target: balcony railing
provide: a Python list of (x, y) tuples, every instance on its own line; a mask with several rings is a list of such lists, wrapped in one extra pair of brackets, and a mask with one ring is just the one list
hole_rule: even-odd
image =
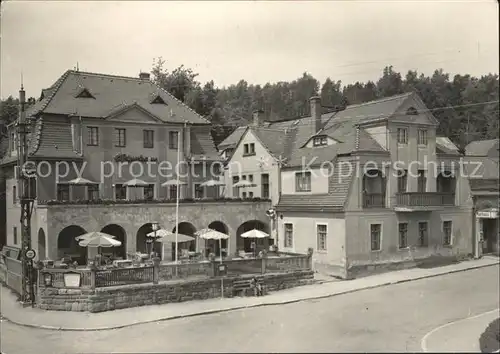
[(430, 207), (451, 206), (455, 205), (455, 194), (453, 193), (422, 192), (409, 192), (407, 193), (400, 193), (396, 194), (396, 206), (405, 207)]
[(379, 193), (369, 193), (363, 195), (363, 207), (366, 208), (383, 208), (386, 206), (385, 199), (385, 194)]

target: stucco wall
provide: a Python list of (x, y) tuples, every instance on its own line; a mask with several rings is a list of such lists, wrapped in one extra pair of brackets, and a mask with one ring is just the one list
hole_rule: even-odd
[[(66, 227), (72, 225), (79, 225), (88, 232), (99, 231), (105, 226), (111, 224), (116, 224), (122, 227), (126, 233), (126, 249), (129, 254), (135, 252), (138, 229), (145, 224), (158, 221), (161, 227), (171, 230), (175, 227), (175, 203), (171, 204), (156, 204), (152, 205), (146, 204), (106, 205), (78, 205), (40, 206), (39, 209), (46, 211), (48, 256), (52, 259), (57, 258), (57, 241), (59, 233)], [(230, 237), (229, 246), (231, 254), (236, 251), (236, 231), (241, 224), (253, 220), (259, 220), (268, 225), (270, 221), (265, 212), (270, 208), (270, 202), (225, 202), (221, 201), (216, 203), (201, 202), (197, 203), (181, 203), (179, 207), (179, 222), (189, 222), (198, 230), (205, 228), (214, 221), (221, 221), (227, 226)]]
[(298, 194), (302, 195), (315, 194), (328, 194), (329, 176), (330, 174), (328, 168), (312, 168), (306, 171), (311, 172), (311, 192), (296, 192), (296, 181), (295, 174), (302, 171), (299, 169), (282, 171), (281, 175), (282, 179), (282, 194)]
[[(453, 208), (445, 209), (438, 211), (433, 211), (405, 213), (396, 213), (391, 211), (383, 212), (346, 212), (346, 227), (349, 231), (346, 242), (348, 264), (351, 266), (391, 262), (400, 262), (415, 259), (420, 259), (435, 255), (449, 256), (458, 255), (466, 256), (473, 253), (472, 227), (470, 210)], [(382, 224), (381, 251), (371, 251), (370, 234), (370, 224)], [(422, 221), (427, 221), (429, 233), (428, 247), (418, 247), (418, 223)], [(408, 242), (409, 248), (399, 250), (398, 222), (408, 222)], [(452, 246), (443, 246), (442, 221), (452, 221)]]
[[(313, 248), (313, 266), (317, 271), (327, 268), (342, 267), (345, 262), (345, 252), (346, 226), (343, 214), (316, 213), (314, 214), (291, 212), (282, 213), (283, 219), (279, 218), (279, 246), (282, 251), (305, 254), (309, 248)], [(317, 233), (317, 224), (327, 224), (327, 250), (318, 250)], [(285, 233), (284, 224), (289, 223), (293, 225), (293, 245), (289, 248), (284, 247)]]

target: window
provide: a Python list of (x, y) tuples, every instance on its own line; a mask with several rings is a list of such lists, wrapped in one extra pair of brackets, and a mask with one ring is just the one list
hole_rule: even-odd
[(418, 115), (418, 111), (413, 107), (412, 107), (408, 108), (408, 109), (406, 113), (408, 115)]
[(408, 248), (408, 224), (406, 223), (399, 223), (398, 227), (399, 243), (399, 248), (402, 249)]
[(28, 180), (28, 197), (31, 199), (36, 199), (37, 193), (37, 182), (36, 177), (29, 177)]
[(269, 183), (269, 174), (262, 174), (261, 177), (261, 198), (265, 198), (265, 199), (269, 198), (270, 194)]
[(254, 193), (252, 192), (248, 192), (248, 194), (249, 198), (253, 198), (254, 197)]
[(178, 149), (179, 140), (179, 133), (175, 131), (171, 131), (170, 133), (169, 131), (169, 148), (174, 150)]
[(296, 180), (296, 192), (310, 192), (311, 190), (311, 172), (299, 172), (295, 174)]
[(249, 144), (244, 144), (244, 156), (255, 155), (255, 144), (253, 143), (247, 143)]
[(419, 246), (423, 247), (427, 247), (428, 245), (428, 223), (426, 222), (419, 222), (418, 225), (418, 232), (419, 242)]
[(242, 178), (242, 180), (247, 180), (247, 176), (245, 175), (243, 175)]
[(122, 128), (115, 128), (115, 146), (118, 147), (125, 147), (126, 145), (126, 130)]
[(452, 243), (452, 221), (444, 221), (443, 224), (443, 237), (444, 235), (443, 244), (446, 246), (450, 246)]
[(425, 170), (418, 170), (417, 185), (417, 192), (418, 192), (422, 193), (426, 191), (426, 179)]
[(176, 199), (177, 197), (177, 186), (170, 186), (169, 189), (169, 198), (172, 199)]
[(99, 195), (99, 185), (95, 184), (91, 185), (90, 184), (87, 188), (88, 195), (87, 198), (89, 200), (98, 200), (100, 196)]
[(98, 127), (88, 127), (88, 145), (91, 146), (98, 146), (99, 140), (99, 136)]
[(377, 251), (381, 250), (381, 224), (372, 224), (370, 225), (371, 245), (371, 250), (373, 251)]
[(154, 146), (154, 131), (152, 130), (144, 130), (143, 133), (143, 147), (146, 148), (153, 148)]
[(150, 184), (144, 187), (144, 199), (147, 200), (153, 200), (154, 198), (154, 189), (155, 185), (154, 184)]
[(407, 144), (408, 140), (408, 133), (406, 128), (398, 128), (397, 131), (397, 139), (398, 143), (403, 144)]
[(247, 196), (247, 192), (242, 192), (242, 197), (244, 200)]
[(18, 243), (17, 231), (17, 227), (15, 225), (13, 228), (13, 243), (16, 244)]
[(14, 185), (12, 189), (13, 195), (13, 204), (16, 204), (17, 200), (17, 187), (15, 186)]
[(328, 137), (324, 136), (313, 137), (313, 146), (322, 146), (327, 145), (327, 138)]
[(204, 188), (200, 185), (202, 184), (195, 184), (194, 187), (195, 194), (195, 198), (203, 198), (204, 196)]
[(397, 181), (398, 193), (405, 193), (407, 190), (407, 177), (408, 173), (407, 170), (400, 170), (398, 174)]
[[(237, 187), (233, 187), (233, 197), (237, 198), (238, 196), (239, 198), (239, 188)], [(232, 178), (233, 182), (233, 186), (239, 182), (239, 176), (233, 176)]]
[(125, 200), (127, 197), (127, 187), (122, 184), (116, 184), (115, 187), (115, 200)]
[(293, 225), (289, 223), (285, 223), (284, 226), (285, 230), (284, 235), (285, 233), (284, 243), (284, 247), (289, 248), (293, 247)]
[(320, 251), (326, 251), (327, 249), (327, 225), (317, 225), (317, 250)]
[(249, 182), (253, 182), (253, 175), (248, 175), (248, 178)]
[(70, 198), (70, 186), (67, 184), (57, 184), (57, 200), (62, 201), (68, 201)]
[(427, 145), (428, 143), (428, 131), (426, 130), (418, 130), (418, 145)]

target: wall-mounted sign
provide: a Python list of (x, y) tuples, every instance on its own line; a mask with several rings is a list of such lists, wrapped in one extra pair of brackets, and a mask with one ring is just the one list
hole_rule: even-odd
[(68, 273), (64, 273), (63, 278), (64, 276), (64, 286), (70, 288), (76, 288), (80, 287), (81, 283), (81, 274), (76, 272), (70, 272)]
[(498, 218), (498, 211), (496, 210), (490, 210), (486, 211), (477, 211), (476, 213), (476, 217), (479, 218), (484, 218), (493, 219)]

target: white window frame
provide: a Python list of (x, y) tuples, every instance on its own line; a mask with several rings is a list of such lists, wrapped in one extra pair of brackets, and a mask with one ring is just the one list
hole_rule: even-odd
[[(373, 222), (369, 222), (369, 226), (368, 230), (369, 236), (369, 248), (371, 252), (381, 252), (383, 249), (383, 229), (384, 227), (382, 222), (378, 221), (379, 222), (375, 221)], [(371, 229), (372, 225), (380, 225), (380, 236), (379, 249), (377, 250), (372, 250), (371, 244), (372, 246), (371, 237)]]
[[(428, 220), (418, 220), (417, 223), (417, 233), (418, 247), (425, 248), (429, 247), (430, 233), (430, 221)], [(422, 245), (420, 242), (420, 224), (422, 223), (426, 223), (427, 227), (427, 236), (426, 245)]]
[(417, 142), (419, 147), (424, 147), (428, 146), (428, 129), (418, 129), (417, 134)]
[[(294, 238), (295, 226), (293, 222), (284, 222), (283, 225), (283, 235), (284, 239), (283, 240), (283, 244), (284, 248), (291, 249), (293, 250), (294, 248), (294, 243), (295, 245)], [(286, 229), (286, 225), (291, 225), (292, 227), (292, 242), (290, 246), (287, 246), (286, 243), (287, 238)]]
[[(442, 246), (447, 247), (452, 247), (453, 245), (454, 238), (453, 236), (454, 232), (453, 231), (454, 229), (453, 220), (449, 219), (442, 219), (441, 222), (441, 226), (442, 242)], [(445, 239), (444, 226), (445, 222), (449, 222), (451, 223), (450, 236), (450, 242), (449, 244), (445, 244)]]
[[(315, 223), (316, 243), (316, 248), (317, 252), (322, 253), (327, 253), (328, 251), (328, 223), (321, 222), (317, 222)], [(326, 228), (325, 241), (324, 239), (325, 244), (325, 248), (324, 249), (320, 249), (318, 226), (325, 226)]]
[[(408, 128), (398, 127), (396, 131), (397, 139), (397, 143), (400, 145), (407, 145), (408, 143)], [(404, 142), (400, 141), (400, 131), (404, 131)]]
[[(407, 221), (398, 221), (397, 224), (398, 244), (398, 249), (401, 250), (407, 250), (410, 248), (409, 241), (409, 237), (410, 223)], [(402, 247), (401, 243), (400, 232), (400, 228), (399, 230), (401, 224), (406, 224), (406, 246), (404, 247)]]
[[(308, 170), (304, 170), (306, 171), (296, 171), (294, 174), (295, 193), (311, 193), (312, 191), (312, 171)], [(299, 189), (298, 178), (299, 175), (303, 175), (305, 179), (305, 176), (309, 176), (309, 189), (307, 190)]]

